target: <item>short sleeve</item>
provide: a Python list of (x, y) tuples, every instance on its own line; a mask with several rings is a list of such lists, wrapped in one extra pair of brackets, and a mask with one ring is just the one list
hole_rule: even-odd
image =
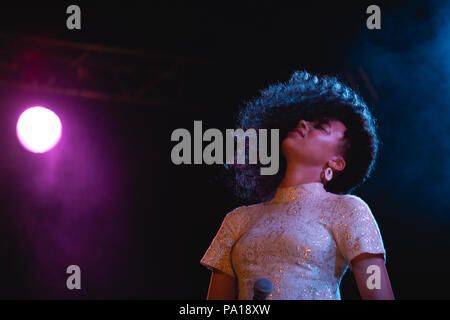
[(216, 269), (234, 277), (236, 277), (232, 266), (231, 257), (231, 251), (234, 244), (239, 237), (239, 233), (242, 226), (240, 207), (228, 213), (225, 217), (216, 235), (200, 262), (204, 266), (211, 270)]
[(334, 232), (338, 248), (343, 256), (346, 263), (351, 266), (351, 262), (354, 258), (363, 253), (379, 254), (383, 254), (386, 261), (386, 253), (378, 225), (368, 205), (359, 197), (352, 195), (345, 195), (339, 202), (337, 206), (337, 219), (334, 228)]

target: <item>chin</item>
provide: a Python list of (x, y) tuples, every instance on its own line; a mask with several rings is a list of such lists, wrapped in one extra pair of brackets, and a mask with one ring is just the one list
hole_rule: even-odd
[(281, 145), (281, 149), (284, 155), (285, 154), (287, 153), (285, 152), (293, 148), (294, 143), (290, 137), (286, 137), (282, 142)]
[(281, 146), (281, 150), (286, 159), (294, 159), (303, 158), (304, 156), (302, 151), (304, 149), (299, 142), (298, 139), (287, 137), (282, 141)]

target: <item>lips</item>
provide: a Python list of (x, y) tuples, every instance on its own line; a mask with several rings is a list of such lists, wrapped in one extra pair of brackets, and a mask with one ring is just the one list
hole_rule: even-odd
[(288, 132), (288, 135), (299, 137), (301, 138), (300, 134), (295, 130), (291, 130), (293, 131)]
[(296, 128), (291, 131), (287, 133), (289, 134), (299, 136), (302, 138), (303, 138), (303, 135), (300, 129), (298, 128)]

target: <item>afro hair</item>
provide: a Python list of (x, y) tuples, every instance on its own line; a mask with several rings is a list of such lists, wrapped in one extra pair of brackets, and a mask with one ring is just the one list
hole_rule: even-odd
[[(278, 82), (260, 91), (260, 95), (240, 106), (236, 126), (245, 130), (252, 128), (257, 129), (279, 129), (281, 142), (290, 130), (296, 127), (300, 119), (311, 121), (318, 118), (320, 122), (326, 122), (330, 120), (340, 120), (347, 128), (344, 135), (343, 155), (346, 162), (346, 168), (324, 186), (327, 191), (339, 194), (349, 193), (362, 184), (371, 174), (374, 168), (379, 143), (376, 132), (376, 122), (363, 99), (353, 90), (335, 77), (314, 75), (304, 71), (295, 71), (287, 82)], [(251, 203), (269, 201), (274, 195), (279, 184), (285, 173), (286, 161), (280, 150), (280, 167), (276, 175), (260, 175), (260, 164), (229, 164), (224, 167), (231, 172), (234, 179), (234, 191), (241, 200)]]

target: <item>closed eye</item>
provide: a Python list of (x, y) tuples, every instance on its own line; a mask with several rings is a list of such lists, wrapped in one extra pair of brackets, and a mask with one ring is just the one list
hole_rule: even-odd
[(325, 123), (320, 123), (315, 126), (315, 127), (320, 129), (328, 133), (329, 131), (329, 126)]

